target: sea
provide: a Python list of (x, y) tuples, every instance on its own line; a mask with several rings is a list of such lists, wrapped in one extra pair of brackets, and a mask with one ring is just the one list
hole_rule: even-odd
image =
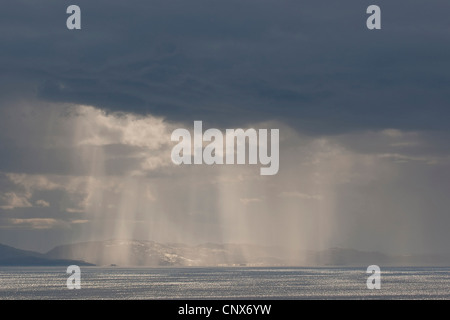
[(321, 268), (257, 267), (197, 268), (157, 268), (81, 267), (81, 289), (68, 290), (67, 283), (69, 276), (65, 267), (0, 267), (0, 300), (41, 299), (49, 300), (56, 299), (122, 300), (137, 299), (278, 299), (282, 300), (301, 299), (443, 299), (450, 299), (450, 267), (411, 267), (405, 268), (399, 267), (381, 268), (381, 289), (368, 289), (367, 280), (369, 276), (364, 268)]

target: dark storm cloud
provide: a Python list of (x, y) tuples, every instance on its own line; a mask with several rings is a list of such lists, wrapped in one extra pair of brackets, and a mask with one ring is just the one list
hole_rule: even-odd
[[(41, 250), (61, 243), (92, 239), (84, 235), (109, 238), (127, 235), (170, 242), (278, 242), (290, 246), (338, 246), (406, 253), (423, 251), (448, 253), (449, 161), (450, 40), (449, 1), (371, 1), (163, 0), (32, 1), (4, 0), (0, 12), (0, 242)], [(170, 133), (183, 122), (191, 129), (193, 120), (204, 120), (204, 127), (234, 128), (247, 125), (280, 128), (280, 170), (277, 176), (262, 178), (249, 167), (190, 166), (172, 167)], [(82, 9), (82, 31), (66, 30), (66, 8), (75, 3)], [(382, 10), (382, 31), (366, 30), (367, 6), (378, 3)], [(144, 231), (134, 233), (136, 221)]]
[[(29, 93), (31, 87), (41, 100), (95, 105), (107, 110), (159, 115), (178, 121), (204, 120), (220, 127), (272, 119), (282, 120), (302, 130), (324, 133), (395, 127), (408, 130), (447, 129), (450, 74), (450, 50), (447, 13), (450, 8), (448, 1), (415, 2), (405, 1), (376, 1), (382, 7), (382, 31), (368, 31), (365, 26), (367, 1), (349, 1), (329, 3), (306, 1), (105, 1), (80, 1), (76, 3), (82, 8), (82, 31), (68, 31), (65, 26), (67, 1), (8, 1), (0, 13), (1, 69), (4, 83), (12, 79)], [(4, 94), (12, 91), (4, 87)]]

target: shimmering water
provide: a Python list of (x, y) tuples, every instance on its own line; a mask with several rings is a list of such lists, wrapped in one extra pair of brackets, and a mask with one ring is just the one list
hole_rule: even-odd
[(366, 284), (368, 276), (363, 268), (112, 268), (82, 267), (81, 290), (68, 290), (66, 284), (67, 276), (65, 268), (55, 267), (45, 267), (9, 268), (2, 267), (0, 271), (0, 299), (450, 299), (450, 268), (382, 268), (381, 290), (368, 290)]

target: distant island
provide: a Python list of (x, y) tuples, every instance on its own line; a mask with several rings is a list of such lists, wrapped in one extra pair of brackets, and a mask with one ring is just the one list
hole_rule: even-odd
[(244, 244), (218, 244), (208, 243), (194, 246), (183, 244), (164, 244), (152, 241), (128, 240), (115, 240), (97, 241), (77, 243), (58, 246), (44, 254), (31, 251), (22, 250), (0, 244), (0, 266), (67, 266), (72, 264), (84, 266), (123, 267), (195, 267), (204, 266), (215, 267), (238, 266), (303, 266), (307, 267), (330, 266), (367, 266), (373, 264), (384, 266), (450, 266), (450, 257), (439, 255), (389, 255), (378, 252), (371, 252), (342, 248), (332, 248), (321, 251), (305, 251), (291, 252), (283, 251), (284, 248)]
[(79, 260), (66, 259), (52, 258), (47, 255), (31, 251), (17, 249), (12, 247), (0, 244), (0, 266), (67, 266), (71, 265), (86, 266), (93, 266), (94, 264)]

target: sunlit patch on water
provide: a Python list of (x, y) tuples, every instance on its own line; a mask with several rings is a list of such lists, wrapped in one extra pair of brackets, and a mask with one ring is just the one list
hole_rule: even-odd
[(68, 290), (66, 286), (67, 275), (65, 268), (25, 267), (23, 268), (0, 268), (0, 299), (253, 299), (450, 299), (450, 268), (382, 268), (382, 284), (380, 290), (368, 290), (366, 286), (367, 275), (364, 268), (108, 268), (86, 267), (82, 268), (82, 290)]

